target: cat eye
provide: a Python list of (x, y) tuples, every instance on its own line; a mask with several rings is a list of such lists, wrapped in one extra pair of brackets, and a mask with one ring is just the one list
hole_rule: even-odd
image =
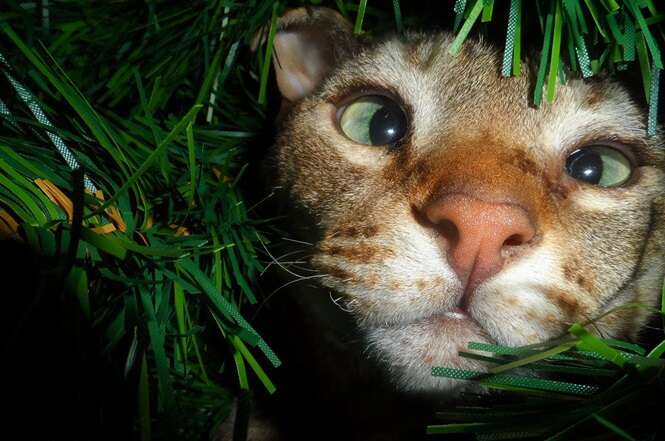
[(359, 98), (344, 107), (339, 121), (342, 132), (349, 138), (358, 143), (368, 145), (393, 145), (405, 136), (407, 129), (407, 118), (400, 105), (390, 98), (379, 95), (368, 95)]
[(614, 148), (600, 145), (592, 145), (575, 151), (567, 158), (566, 165), (566, 171), (572, 177), (578, 180), (603, 187), (616, 187), (622, 185), (631, 177), (632, 171), (632, 165), (630, 160), (625, 154)]

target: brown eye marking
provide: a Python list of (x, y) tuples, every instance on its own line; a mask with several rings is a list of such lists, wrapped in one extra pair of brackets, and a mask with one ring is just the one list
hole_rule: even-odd
[(568, 196), (570, 192), (570, 188), (568, 188), (564, 185), (557, 179), (552, 179), (544, 175), (544, 183), (550, 195), (552, 195), (556, 200), (560, 201), (565, 200)]
[(517, 150), (513, 150), (511, 160), (510, 158), (510, 163), (519, 169), (522, 173), (534, 176), (538, 176), (542, 174), (542, 171), (537, 165), (534, 161), (527, 157), (526, 153), (524, 151), (515, 149)]

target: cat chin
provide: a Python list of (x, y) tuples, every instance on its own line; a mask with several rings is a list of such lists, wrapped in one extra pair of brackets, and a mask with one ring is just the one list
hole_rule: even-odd
[(489, 343), (493, 341), (473, 319), (453, 313), (435, 315), (410, 324), (385, 327), (370, 327), (365, 330), (370, 352), (381, 364), (398, 389), (405, 392), (430, 393), (443, 392), (452, 398), (462, 392), (469, 391), (479, 392), (483, 390), (476, 383), (432, 376), (432, 367), (446, 367), (486, 372), (488, 367), (479, 361), (459, 356), (459, 351), (474, 352), (467, 347), (469, 342), (480, 342)]

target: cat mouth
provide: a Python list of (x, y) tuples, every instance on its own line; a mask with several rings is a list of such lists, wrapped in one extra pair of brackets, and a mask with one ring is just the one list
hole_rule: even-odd
[[(434, 329), (436, 333), (442, 332), (453, 339), (464, 335), (468, 336), (470, 332), (480, 338), (476, 341), (481, 341), (496, 343), (496, 337), (468, 311), (459, 307), (454, 307), (446, 311), (435, 313), (421, 320), (420, 323)], [(466, 345), (468, 341), (463, 344)]]
[(483, 330), (483, 327), (469, 314), (464, 309), (457, 307), (455, 307), (447, 311), (433, 314), (423, 319), (424, 321), (433, 322), (439, 322), (443, 325), (455, 324), (456, 325), (463, 326), (468, 325)]
[(442, 313), (436, 314), (433, 316), (437, 316), (445, 320), (466, 320), (471, 318), (463, 309), (458, 307), (455, 307), (450, 310)]

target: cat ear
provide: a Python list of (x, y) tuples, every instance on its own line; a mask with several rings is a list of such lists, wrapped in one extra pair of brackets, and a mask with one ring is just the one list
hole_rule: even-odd
[[(279, 19), (273, 47), (273, 61), (278, 87), (283, 97), (290, 102), (296, 101), (310, 94), (322, 81), (337, 63), (349, 53), (357, 43), (353, 33), (352, 25), (338, 12), (328, 8), (301, 7), (289, 11)], [(262, 36), (257, 35), (251, 45), (257, 46)]]

